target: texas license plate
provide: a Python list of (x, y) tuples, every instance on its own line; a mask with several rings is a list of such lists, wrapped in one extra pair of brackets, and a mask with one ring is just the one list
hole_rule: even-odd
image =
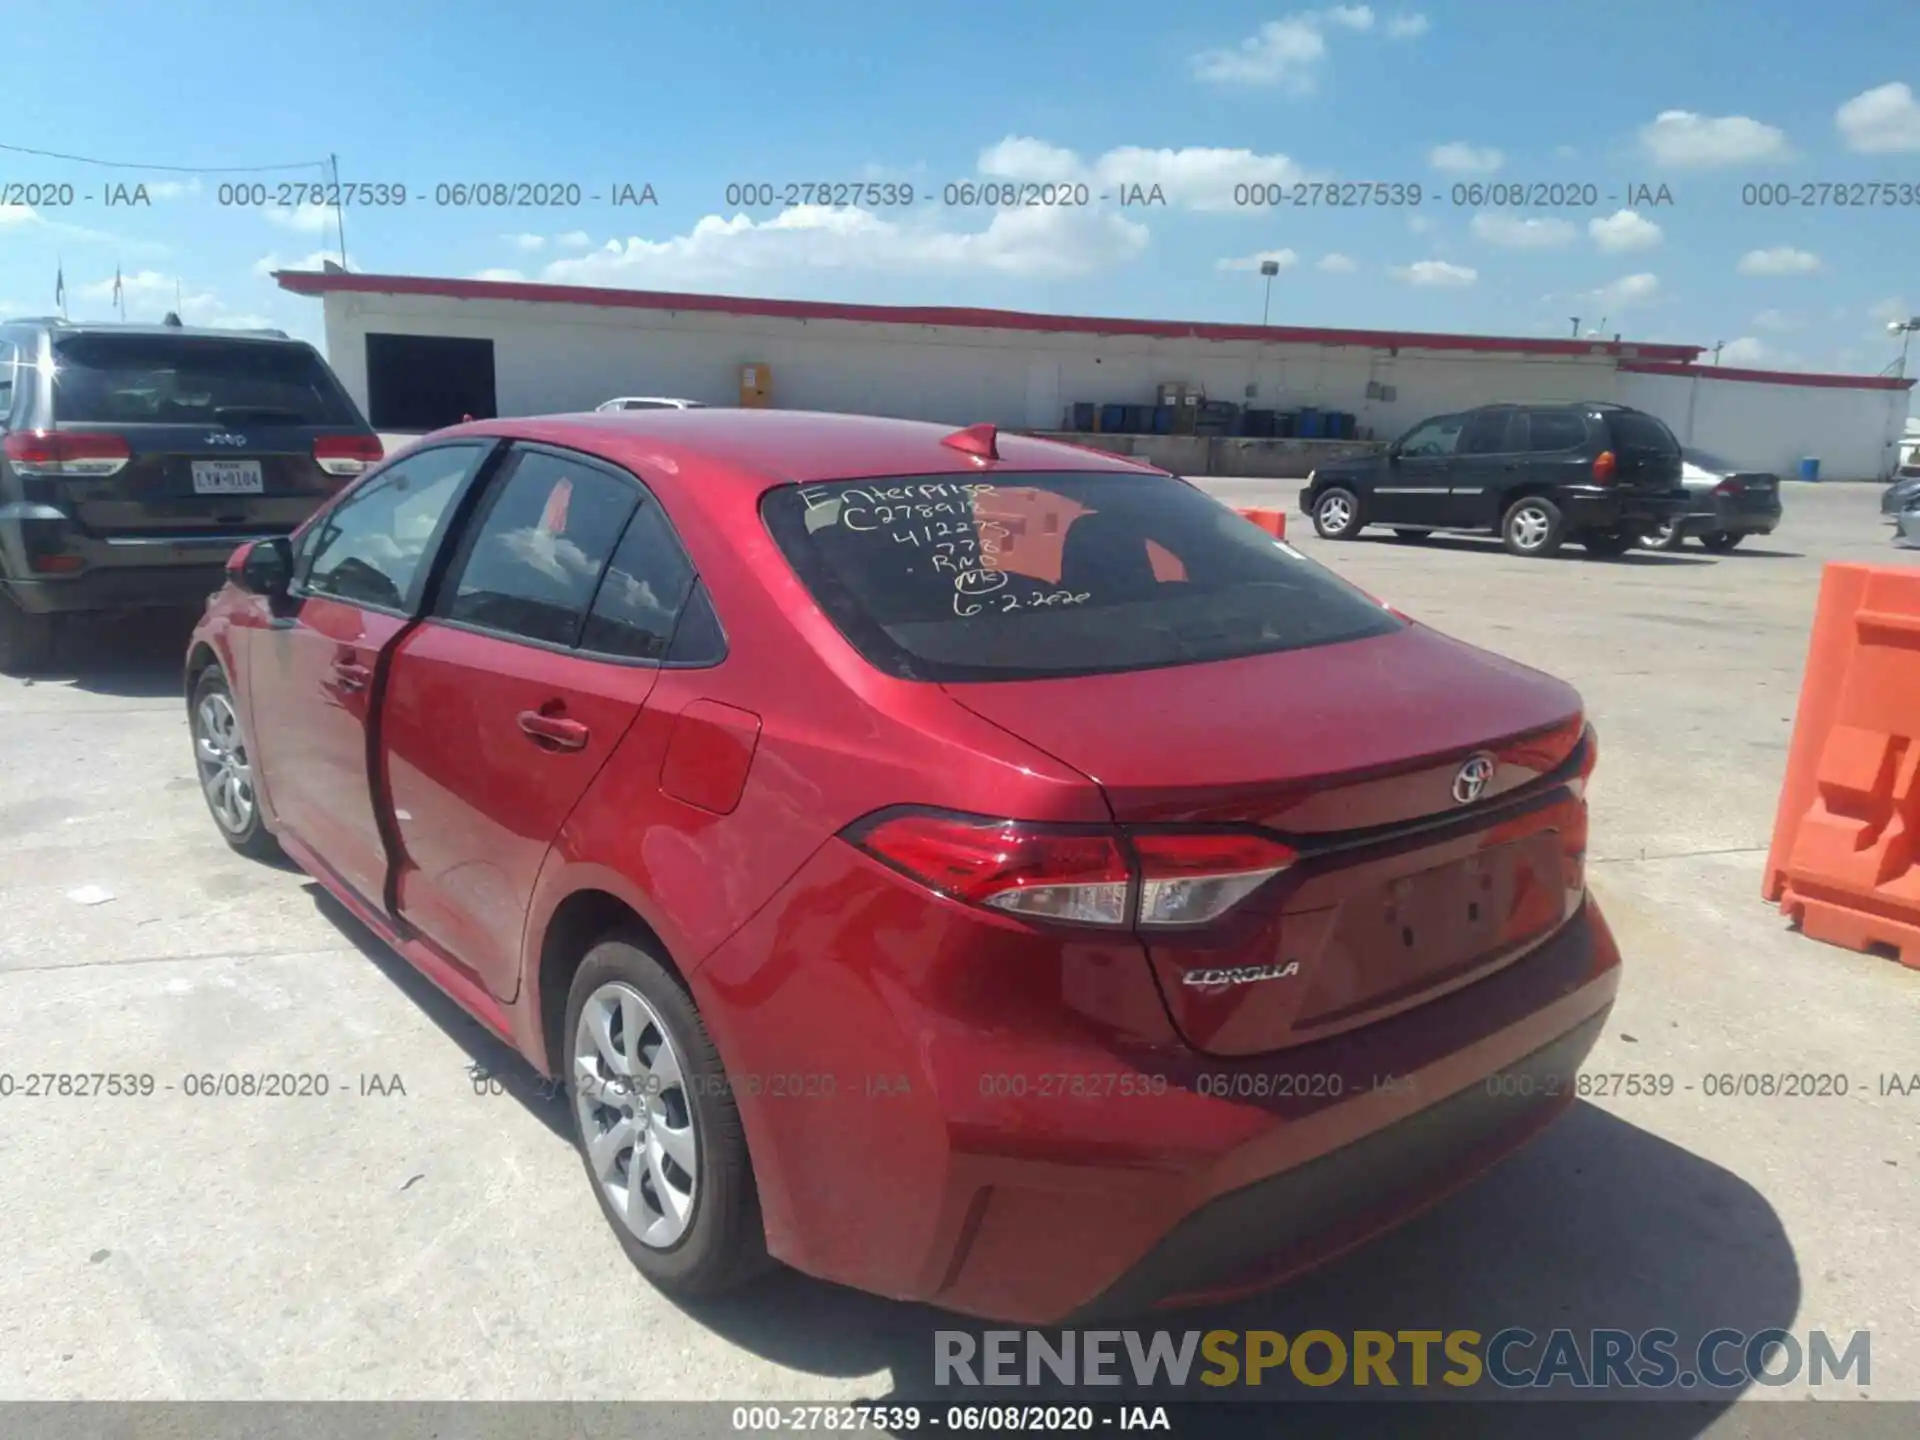
[(260, 462), (255, 460), (197, 460), (192, 462), (192, 478), (194, 493), (205, 495), (256, 494), (263, 492), (263, 475)]

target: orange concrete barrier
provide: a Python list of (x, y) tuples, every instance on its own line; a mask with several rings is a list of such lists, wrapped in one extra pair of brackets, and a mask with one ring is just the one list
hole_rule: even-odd
[(1890, 950), (1908, 967), (1920, 968), (1920, 570), (1830, 562), (1824, 569), (1787, 767), (1768, 857), (1763, 894), (1813, 938), (1859, 951)]
[(1271, 509), (1240, 507), (1237, 512), (1278, 539), (1285, 539), (1286, 523), (1286, 515), (1284, 511)]

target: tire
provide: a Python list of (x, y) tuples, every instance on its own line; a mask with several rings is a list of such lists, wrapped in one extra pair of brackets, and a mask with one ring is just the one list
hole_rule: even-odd
[[(740, 1118), (718, 1053), (683, 983), (638, 938), (615, 936), (593, 945), (572, 980), (561, 1052), (554, 1063), (564, 1069), (576, 1143), (594, 1195), (631, 1262), (656, 1288), (688, 1299), (714, 1295), (740, 1287), (770, 1268), (759, 1201)], [(648, 1080), (637, 1093), (622, 1091), (607, 1056), (609, 1043), (617, 1054), (646, 1063)], [(642, 1180), (628, 1180), (642, 1146), (653, 1155)], [(624, 1128), (641, 1144), (607, 1146), (606, 1139)]]
[(189, 717), (197, 780), (215, 825), (230, 848), (249, 858), (269, 864), (281, 860), (283, 852), (264, 822), (255, 787), (254, 772), (227, 677), (217, 663), (201, 672), (193, 691)]
[(1502, 518), (1500, 532), (1504, 547), (1512, 554), (1526, 558), (1543, 558), (1557, 552), (1565, 539), (1565, 521), (1562, 512), (1552, 501), (1540, 496), (1523, 496), (1508, 507)]
[(1337, 485), (1322, 492), (1315, 500), (1312, 518), (1315, 530), (1322, 538), (1333, 540), (1349, 540), (1355, 538), (1364, 525), (1360, 498), (1351, 490)]
[(1718, 553), (1728, 553), (1738, 546), (1745, 537), (1738, 533), (1717, 531), (1701, 536), (1701, 543), (1707, 550)]
[(1589, 531), (1580, 537), (1582, 546), (1589, 556), (1600, 558), (1619, 558), (1635, 547), (1637, 539), (1634, 535), (1621, 531)]
[(50, 614), (38, 614), (24, 610), (7, 590), (4, 583), (0, 583), (0, 673), (26, 676), (45, 670), (52, 660), (55, 647), (55, 617)]
[(1679, 520), (1671, 520), (1642, 537), (1641, 543), (1643, 547), (1655, 551), (1670, 552), (1680, 550), (1684, 543), (1684, 534)]
[(1433, 533), (1430, 529), (1422, 528), (1397, 528), (1393, 531), (1397, 539), (1408, 542), (1416, 542), (1425, 540)]

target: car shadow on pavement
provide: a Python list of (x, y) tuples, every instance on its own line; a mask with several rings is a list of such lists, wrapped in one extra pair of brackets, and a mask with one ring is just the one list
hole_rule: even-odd
[[(1564, 1327), (1582, 1338), (1593, 1329), (1674, 1330), (1679, 1371), (1692, 1374), (1693, 1346), (1720, 1326), (1751, 1333), (1794, 1324), (1802, 1292), (1792, 1243), (1766, 1200), (1740, 1177), (1584, 1102), (1532, 1145), (1438, 1207), (1402, 1228), (1279, 1289), (1235, 1303), (1102, 1324), (1148, 1331), (1272, 1330), (1291, 1337), (1309, 1331), (1474, 1330), (1484, 1339), (1515, 1325), (1542, 1337)], [(935, 1331), (1005, 1329), (921, 1306), (887, 1301), (782, 1271), (745, 1295), (681, 1308), (726, 1339), (780, 1365), (841, 1378), (889, 1372), (892, 1388), (865, 1398), (892, 1404), (1218, 1402), (1175, 1422), (1179, 1435), (1298, 1433), (1294, 1422), (1337, 1412), (1346, 1434), (1376, 1434), (1389, 1419), (1421, 1434), (1603, 1436), (1627, 1440), (1678, 1440), (1703, 1433), (1739, 1393), (1699, 1387), (1589, 1393), (1583, 1406), (1558, 1388), (1550, 1410), (1538, 1411), (1515, 1391), (1496, 1399), (1448, 1392), (1416, 1408), (1352, 1408), (1381, 1393), (1342, 1386), (1310, 1390), (1279, 1369), (1263, 1387), (1207, 1387), (1196, 1382), (1208, 1365), (1199, 1357), (1186, 1387), (945, 1387), (934, 1374)], [(1511, 1353), (1537, 1365), (1544, 1347), (1537, 1342)], [(1410, 1364), (1402, 1351), (1393, 1368), (1406, 1386)], [(1117, 1372), (1130, 1369), (1121, 1349)]]
[(61, 623), (51, 664), (28, 680), (28, 684), (65, 684), (93, 694), (131, 698), (183, 697), (183, 674), (188, 642), (200, 612), (167, 610), (116, 616), (66, 616)]
[[(1696, 566), (1715, 564), (1715, 557), (1684, 555), (1635, 549), (1616, 557), (1590, 557), (1576, 542), (1570, 542), (1550, 556), (1540, 558), (1552, 561), (1576, 561), (1614, 565), (1665, 566)], [(1366, 534), (1361, 537), (1363, 541), (1397, 548), (1443, 550), (1465, 553), (1506, 553), (1497, 537), (1474, 535), (1433, 535), (1417, 540), (1406, 540), (1395, 536)]]
[(486, 1090), (512, 1095), (571, 1150), (575, 1140), (563, 1090), (540, 1076), (518, 1052), (490, 1032), (396, 952), (391, 949), (317, 882), (310, 879), (304, 887), (321, 915), (355, 946), (403, 995), (463, 1049), (469, 1059), (465, 1069), (478, 1094)]
[(1725, 553), (1719, 558), (1740, 559), (1750, 558), (1759, 559), (1776, 559), (1781, 558), (1802, 559), (1806, 558), (1803, 552), (1797, 552), (1774, 549), (1764, 549), (1741, 546)]

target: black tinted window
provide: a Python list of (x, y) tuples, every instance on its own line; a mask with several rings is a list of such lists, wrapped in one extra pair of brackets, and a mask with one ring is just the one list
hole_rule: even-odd
[(629, 522), (599, 588), (579, 643), (582, 648), (605, 654), (655, 660), (664, 658), (678, 617), (694, 582), (693, 570), (657, 503), (644, 504)]
[(1560, 452), (1581, 448), (1587, 443), (1588, 433), (1585, 420), (1577, 414), (1563, 411), (1540, 411), (1530, 414), (1528, 430), (1528, 449), (1535, 452)]
[(301, 425), (344, 425), (361, 423), (352, 404), (316, 352), (306, 345), (193, 337), (117, 335), (86, 335), (70, 337), (55, 346), (54, 419), (112, 424)]
[(0, 341), (0, 421), (5, 421), (11, 413), (15, 388), (15, 375), (18, 364), (18, 353), (12, 344)]
[(448, 510), (465, 480), (487, 451), (484, 445), (447, 445), (401, 459), (357, 487), (301, 535), (294, 584), (307, 592), (386, 609), (409, 610), (418, 602), (425, 564)]
[(532, 451), (520, 454), (492, 490), (442, 612), (449, 618), (545, 643), (573, 645), (609, 557), (639, 500), (637, 487), (593, 466), (546, 452)]
[(1489, 454), (1502, 453), (1512, 448), (1509, 442), (1509, 432), (1513, 411), (1481, 411), (1470, 417), (1459, 444), (1459, 454)]
[(991, 485), (949, 477), (815, 484), (771, 491), (762, 505), (772, 534), (807, 587), (855, 647), (880, 669), (900, 677), (942, 681), (998, 680), (1118, 671), (1234, 658), (1387, 633), (1402, 623), (1364, 595), (1197, 490), (1165, 476), (1100, 473), (997, 476)]
[(1681, 447), (1671, 432), (1663, 423), (1651, 416), (1637, 412), (1608, 412), (1606, 419), (1616, 448), (1622, 451), (1639, 451), (1678, 456)]
[(715, 664), (726, 657), (726, 639), (704, 585), (697, 578), (676, 625), (666, 659), (669, 664), (690, 666)]
[(1400, 444), (1400, 454), (1405, 457), (1430, 457), (1451, 455), (1455, 453), (1465, 422), (1465, 416), (1454, 415), (1438, 417), (1425, 421), (1404, 437)]

